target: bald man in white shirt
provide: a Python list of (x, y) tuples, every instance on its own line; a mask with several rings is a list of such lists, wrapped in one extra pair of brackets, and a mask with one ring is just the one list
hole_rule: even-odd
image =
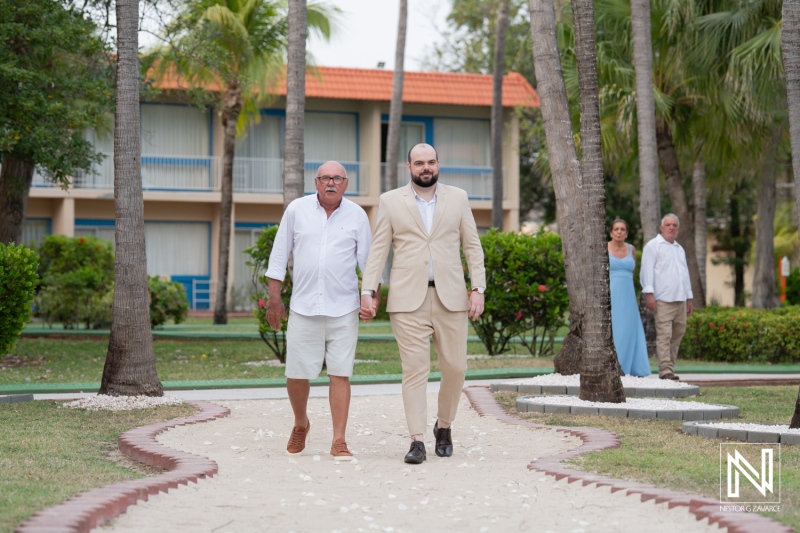
[(671, 213), (664, 216), (661, 223), (661, 233), (647, 243), (643, 250), (640, 274), (640, 279), (646, 307), (655, 313), (657, 336), (656, 342), (659, 365), (659, 379), (679, 380), (674, 371), (679, 347), (686, 330), (686, 318), (692, 314), (692, 302), (693, 296), (685, 252), (681, 245), (676, 241), (680, 225), (678, 217)]
[(289, 255), (293, 254), (293, 286), (286, 337), (287, 343), (286, 371), (287, 389), (295, 420), (287, 448), (289, 454), (295, 455), (303, 452), (310, 427), (306, 409), (311, 385), (308, 380), (317, 378), (325, 361), (330, 382), (329, 400), (333, 424), (332, 456), (340, 461), (352, 459), (345, 437), (351, 394), (349, 378), (352, 374), (357, 340), (360, 299), (356, 266), (365, 269), (371, 243), (371, 232), (368, 217), (361, 207), (343, 197), (348, 183), (346, 171), (341, 164), (330, 160), (320, 167), (315, 178), (316, 194), (297, 199), (290, 203), (283, 215), (272, 249), (266, 274), (269, 287), (267, 318), (270, 327), (279, 331), (286, 314), (280, 295), (287, 268)]

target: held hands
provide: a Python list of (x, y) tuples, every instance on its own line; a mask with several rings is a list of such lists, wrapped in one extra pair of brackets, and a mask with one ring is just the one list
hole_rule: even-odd
[(470, 319), (475, 320), (480, 317), (484, 310), (484, 295), (476, 291), (471, 291), (469, 296), (469, 300), (470, 306), (468, 315)]
[(282, 321), (286, 319), (285, 308), (283, 303), (279, 297), (277, 298), (270, 298), (267, 310), (266, 318), (269, 325), (274, 331), (281, 331)]
[(376, 316), (379, 300), (378, 298), (374, 298), (370, 295), (361, 295), (361, 304), (359, 316), (365, 322), (369, 322)]

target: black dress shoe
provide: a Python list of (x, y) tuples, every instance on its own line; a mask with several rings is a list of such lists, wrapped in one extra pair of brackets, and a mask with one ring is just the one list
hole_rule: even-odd
[(433, 428), (433, 434), (436, 440), (435, 449), (436, 455), (440, 457), (448, 457), (452, 456), (453, 450), (453, 446), (451, 436), (451, 428), (438, 428), (438, 419)]
[(414, 464), (420, 464), (426, 460), (426, 454), (425, 445), (423, 441), (412, 441), (411, 446), (409, 451), (406, 455), (404, 459), (405, 463)]

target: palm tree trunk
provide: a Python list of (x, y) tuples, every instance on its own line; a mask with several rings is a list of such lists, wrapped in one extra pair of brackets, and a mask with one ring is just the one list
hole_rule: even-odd
[(650, 0), (631, 0), (631, 20), (632, 24), (638, 134), (638, 149), (640, 184), (640, 201), (639, 206), (643, 238), (645, 243), (657, 235), (660, 224), (660, 198), (658, 160), (653, 85), (652, 49), (650, 15)]
[(683, 186), (683, 181), (677, 155), (669, 127), (665, 125), (657, 127), (657, 135), (659, 159), (660, 164), (665, 174), (671, 202), (674, 212), (680, 220), (680, 232), (678, 240), (683, 247), (686, 255), (693, 294), (693, 304), (695, 308), (701, 308), (705, 306), (705, 297), (700, 275), (695, 247), (695, 234), (694, 227)]
[[(782, 5), (782, 19), (781, 42), (787, 89), (787, 96), (789, 115), (793, 175), (796, 177), (800, 176), (800, 3), (787, 1)], [(790, 428), (800, 428), (800, 389), (799, 389), (794, 411), (790, 424)], [(800, 179), (795, 178), (795, 196), (798, 216), (800, 220)]]
[(35, 166), (31, 163), (22, 161), (10, 155), (3, 158), (0, 170), (0, 242), (7, 245), (13, 243), (20, 244), (22, 239), (22, 227), (27, 205), (30, 187), (32, 182)]
[(149, 294), (147, 278), (141, 170), (138, 37), (138, 2), (131, 0), (117, 0), (116, 7), (118, 45), (117, 56), (114, 151), (116, 228), (115, 233), (115, 282), (112, 321), (109, 343), (99, 394), (163, 396), (163, 389), (156, 372), (149, 312)]
[(386, 157), (386, 167), (384, 175), (384, 187), (386, 191), (398, 188), (398, 177), (399, 141), (403, 102), (402, 102), (404, 78), (404, 62), (407, 19), (407, 0), (400, 0), (399, 15), (392, 95), (387, 136)]
[(593, 0), (572, 0), (575, 34), (575, 47), (578, 71), (580, 100), (582, 199), (585, 205), (584, 238), (580, 261), (589, 275), (586, 287), (586, 302), (582, 357), (580, 368), (580, 399), (590, 401), (613, 402), (625, 402), (625, 396), (620, 377), (620, 369), (612, 336), (609, 276), (609, 264), (605, 228), (605, 191), (600, 128)]
[(240, 85), (232, 83), (223, 98), (222, 117), (222, 122), (224, 134), (223, 143), (223, 157), (221, 177), (221, 190), (219, 240), (219, 249), (214, 317), (214, 325), (227, 324), (227, 299), (230, 245), (233, 201), (232, 197), (233, 181), (233, 169), (235, 153), (236, 125), (242, 106), (242, 98)]
[(706, 178), (705, 167), (701, 159), (698, 159), (693, 166), (692, 177), (692, 189), (694, 209), (694, 217), (693, 215), (695, 250), (696, 250), (698, 267), (700, 274), (701, 283), (705, 292), (706, 286), (706, 259), (707, 239), (706, 216), (707, 209), (706, 190)]
[(776, 206), (776, 171), (777, 147), (783, 132), (781, 125), (777, 124), (772, 127), (770, 143), (767, 149), (761, 166), (756, 227), (756, 242), (755, 265), (752, 299), (752, 308), (773, 308), (779, 306), (780, 302), (776, 289), (776, 268), (774, 254), (774, 222)]
[(288, 40), (286, 113), (284, 153), (284, 211), (290, 202), (304, 195), (304, 135), (306, 47), (307, 31), (306, 0), (290, 0), (288, 18), (289, 33)]
[(580, 370), (585, 301), (584, 273), (580, 271), (579, 254), (583, 241), (583, 206), (581, 202), (580, 175), (581, 171), (573, 139), (568, 103), (557, 42), (553, 0), (529, 0), (533, 55), (538, 94), (541, 99), (541, 110), (557, 207), (556, 212), (564, 259), (569, 299), (569, 331), (565, 338), (561, 349), (554, 359), (555, 371), (563, 375), (577, 374)]
[(502, 102), (503, 84), (503, 78), (505, 67), (505, 48), (508, 23), (509, 0), (501, 0), (497, 20), (493, 67), (493, 95), (491, 115), (491, 135), (493, 179), (492, 202), (492, 226), (502, 231), (503, 227), (503, 159), (502, 154), (503, 112)]

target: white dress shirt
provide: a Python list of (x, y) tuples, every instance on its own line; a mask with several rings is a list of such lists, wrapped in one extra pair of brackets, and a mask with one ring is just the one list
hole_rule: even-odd
[(659, 234), (645, 245), (642, 255), (640, 277), (643, 293), (653, 293), (657, 301), (674, 302), (685, 301), (693, 298), (690, 279), (685, 252), (681, 245), (676, 242), (670, 243)]
[[(434, 217), (437, 197), (437, 191), (434, 189), (434, 195), (431, 201), (426, 201), (418, 195), (412, 182), (411, 186), (421, 216), (426, 228), (426, 232), (430, 235), (431, 230)], [(429, 281), (434, 281), (434, 273), (433, 266), (434, 262), (432, 256), (429, 259)]]
[(323, 315), (333, 317), (340, 317), (358, 309), (360, 305), (356, 268), (365, 269), (372, 237), (368, 217), (362, 208), (346, 198), (342, 198), (341, 205), (328, 217), (315, 194), (297, 199), (290, 203), (283, 215), (270, 255), (266, 277), (282, 281), (285, 279), (289, 255), (293, 252), (293, 288), (290, 303), (291, 310), (305, 316)]

